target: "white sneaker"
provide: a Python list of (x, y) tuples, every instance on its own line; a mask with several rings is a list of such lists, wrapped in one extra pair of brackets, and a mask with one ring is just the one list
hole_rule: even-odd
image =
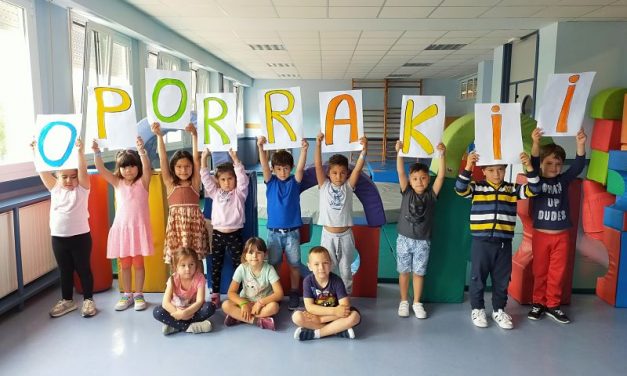
[(414, 303), (412, 306), (412, 308), (417, 319), (425, 319), (427, 318), (427, 314), (424, 308), (422, 303)]
[(409, 317), (409, 305), (408, 301), (401, 301), (398, 308), (398, 316), (403, 317)]
[(481, 328), (485, 328), (488, 326), (487, 319), (485, 311), (485, 309), (473, 309), (471, 313), (471, 318), (474, 325)]
[(492, 313), (492, 317), (493, 319), (498, 325), (500, 328), (508, 330), (513, 329), (513, 325), (511, 316), (509, 316), (506, 312), (501, 309), (497, 311)]
[(188, 333), (192, 333), (196, 334), (201, 333), (206, 333), (211, 331), (212, 329), (212, 325), (210, 321), (208, 320), (204, 320), (206, 321), (192, 323), (187, 329), (186, 332)]

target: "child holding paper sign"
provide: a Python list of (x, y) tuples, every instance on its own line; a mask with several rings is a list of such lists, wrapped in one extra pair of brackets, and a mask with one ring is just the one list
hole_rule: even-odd
[(339, 274), (346, 287), (348, 294), (352, 293), (352, 276), (351, 265), (354, 257), (355, 245), (352, 229), (352, 203), (353, 193), (365, 163), (364, 159), (367, 153), (367, 137), (361, 137), (360, 142), (363, 148), (354, 168), (349, 176), (348, 158), (340, 154), (332, 155), (328, 162), (328, 173), (322, 167), (321, 147), (324, 137), (324, 133), (319, 133), (316, 139), (316, 150), (314, 155), (316, 176), (319, 190), (319, 215), (318, 224), (323, 226), (320, 245), (329, 251), (333, 269), (339, 270)]
[(234, 270), (240, 265), (243, 246), (242, 231), (245, 220), (244, 208), (248, 190), (249, 179), (244, 170), (244, 166), (239, 159), (236, 152), (228, 150), (233, 163), (228, 162), (218, 165), (215, 172), (215, 178), (211, 175), (207, 165), (207, 158), (211, 152), (207, 147), (202, 154), (202, 167), (200, 173), (206, 196), (213, 200), (212, 211), (212, 219), (213, 231), (211, 248), (212, 258), (212, 291), (211, 300), (218, 308), (220, 304), (220, 287), (221, 275), (226, 249), (230, 250)]
[(397, 169), (402, 197), (400, 212), (397, 228), (398, 232), (397, 245), (397, 270), (399, 274), (399, 284), (401, 299), (398, 310), (398, 315), (402, 317), (409, 317), (408, 293), (410, 272), (413, 276), (413, 303), (412, 308), (416, 317), (420, 319), (425, 319), (427, 314), (420, 300), (429, 256), (431, 231), (437, 198), (444, 181), (446, 165), (445, 160), (445, 147), (442, 142), (436, 147), (440, 154), (439, 170), (433, 186), (429, 188), (429, 167), (421, 163), (415, 163), (410, 166), (410, 174), (408, 179), (400, 152), (403, 146), (403, 142), (399, 140), (396, 144), (397, 160)]
[[(119, 258), (121, 267), (122, 287), (122, 295), (115, 306), (115, 310), (122, 311), (134, 304), (134, 310), (139, 311), (146, 309), (146, 303), (142, 292), (145, 274), (143, 256), (151, 256), (154, 252), (150, 222), (148, 195), (151, 165), (141, 137), (137, 137), (136, 144), (138, 150), (121, 150), (116, 156), (116, 164), (113, 174), (105, 167), (98, 144), (94, 139), (92, 146), (94, 153), (94, 163), (100, 174), (114, 188), (116, 203), (115, 219), (109, 232), (107, 244), (107, 258), (114, 259)], [(135, 270), (135, 293), (132, 292), (131, 273), (131, 265)]]
[(537, 195), (540, 191), (539, 178), (537, 173), (533, 168), (527, 154), (521, 152), (520, 159), (527, 172), (528, 184), (512, 184), (504, 181), (506, 165), (491, 165), (481, 166), (486, 179), (481, 181), (471, 181), (471, 174), (480, 157), (473, 151), (468, 156), (466, 167), (459, 175), (455, 185), (455, 190), (458, 195), (472, 200), (470, 215), (470, 229), (472, 237), (471, 252), (471, 279), (469, 287), (469, 293), (472, 309), (471, 318), (474, 325), (483, 328), (488, 326), (483, 297), (487, 276), (491, 275), (492, 285), (492, 303), (493, 309), (492, 318), (502, 329), (512, 329), (513, 325), (510, 316), (504, 311), (507, 301), (507, 292), (512, 270), (512, 241), (516, 220), (516, 203), (518, 199), (525, 199)]
[(531, 162), (534, 169), (540, 169), (540, 181), (542, 194), (532, 199), (533, 233), (532, 243), (534, 284), (532, 308), (528, 314), (528, 319), (539, 320), (545, 313), (559, 323), (569, 323), (570, 319), (560, 308), (563, 282), (565, 275), (571, 241), (570, 236), (570, 217), (568, 188), (570, 184), (583, 170), (585, 166), (585, 149), (586, 135), (582, 129), (576, 134), (577, 155), (573, 164), (565, 173), (561, 172), (566, 155), (564, 150), (560, 145), (550, 144), (540, 148), (541, 128), (535, 128), (532, 134)]
[(193, 249), (200, 261), (204, 258), (208, 248), (208, 232), (205, 224), (205, 220), (199, 206), (200, 172), (200, 162), (199, 158), (196, 127), (190, 123), (185, 130), (191, 134), (193, 155), (184, 150), (179, 150), (173, 154), (168, 165), (167, 155), (162, 131), (159, 123), (153, 123), (151, 129), (158, 139), (158, 151), (160, 160), (162, 179), (166, 189), (169, 212), (166, 228), (166, 239), (164, 253), (165, 262), (170, 263), (172, 253), (183, 247)]
[[(58, 170), (55, 175), (48, 171), (38, 172), (44, 185), (51, 192), (50, 224), (53, 252), (60, 271), (60, 276), (62, 292), (62, 299), (57, 302), (49, 312), (51, 317), (59, 317), (77, 309), (77, 305), (73, 302), (73, 273), (77, 272), (82, 286), (84, 299), (81, 311), (83, 317), (93, 317), (97, 312), (93, 299), (93, 278), (90, 265), (90, 258), (92, 243), (89, 226), (88, 199), (90, 188), (90, 184), (84, 152), (84, 145), (78, 138), (75, 145), (78, 149), (78, 169)], [(35, 141), (31, 145), (35, 151)]]

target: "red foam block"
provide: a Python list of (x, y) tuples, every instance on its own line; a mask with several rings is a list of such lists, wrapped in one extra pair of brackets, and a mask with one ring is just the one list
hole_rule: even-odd
[(600, 241), (602, 239), (604, 227), (603, 222), (604, 208), (614, 203), (615, 196), (607, 192), (605, 188), (602, 184), (589, 180), (583, 180), (583, 187), (582, 214), (582, 223), (584, 232), (589, 236)]
[(605, 227), (602, 240), (607, 249), (609, 262), (608, 265), (608, 271), (604, 276), (597, 278), (596, 289), (596, 295), (610, 305), (615, 306), (616, 302), (616, 297), (618, 278), (618, 269), (621, 244), (621, 233), (618, 231), (609, 227)]
[(596, 119), (594, 125), (591, 141), (591, 149), (593, 149), (605, 152), (609, 152), (609, 150), (615, 150), (620, 149), (621, 141), (621, 137), (622, 121), (620, 120)]

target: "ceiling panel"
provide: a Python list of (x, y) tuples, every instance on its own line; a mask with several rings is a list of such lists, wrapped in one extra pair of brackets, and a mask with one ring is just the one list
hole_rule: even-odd
[(329, 7), (329, 18), (376, 18), (379, 12), (380, 8), (378, 7), (370, 7), (357, 6), (353, 7)]
[(428, 18), (475, 18), (486, 12), (490, 7), (476, 7), (460, 6), (458, 7), (438, 7)]
[(426, 18), (434, 11), (435, 7), (395, 7), (385, 6), (380, 12), (378, 18)]
[(276, 10), (280, 18), (327, 18), (327, 7), (292, 7), (282, 6), (280, 7), (276, 7)]

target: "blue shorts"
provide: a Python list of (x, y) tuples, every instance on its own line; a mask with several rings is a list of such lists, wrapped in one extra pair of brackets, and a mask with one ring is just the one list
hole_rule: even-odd
[(271, 266), (279, 265), (282, 261), (282, 252), (285, 251), (288, 262), (291, 266), (296, 266), (300, 267), (301, 263), (300, 240), (300, 233), (298, 228), (290, 231), (284, 232), (268, 229), (267, 247), (268, 249), (268, 261)]
[(407, 273), (412, 272), (417, 275), (421, 276), (425, 276), (429, 256), (430, 246), (430, 240), (418, 240), (409, 238), (398, 233), (397, 244), (397, 271), (400, 273)]

